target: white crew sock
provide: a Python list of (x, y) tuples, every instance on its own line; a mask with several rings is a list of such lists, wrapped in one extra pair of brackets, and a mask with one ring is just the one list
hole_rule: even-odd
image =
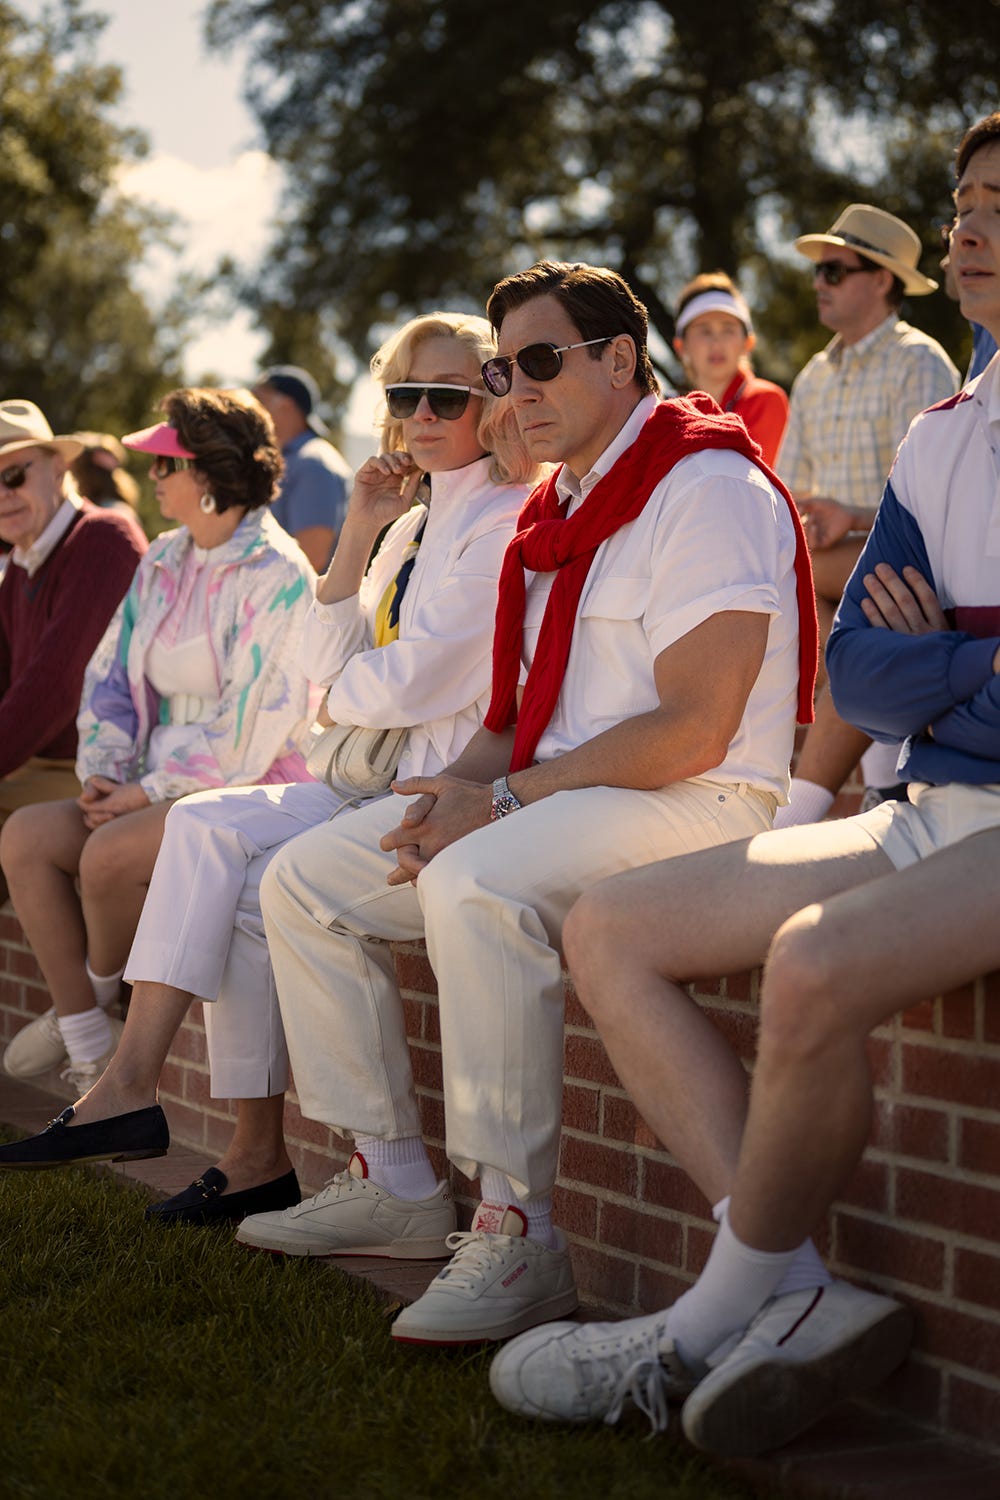
[(900, 779), (897, 767), (901, 748), (899, 743), (888, 745), (874, 742), (863, 754), (860, 762), (862, 775), (865, 786), (884, 788), (896, 785)]
[(824, 818), (834, 801), (834, 793), (819, 784), (797, 777), (792, 777), (788, 805), (778, 808), (774, 822), (774, 828), (784, 828), (819, 822)]
[(389, 1140), (356, 1134), (354, 1142), (356, 1151), (364, 1158), (370, 1178), (392, 1195), (407, 1201), (420, 1201), (433, 1195), (437, 1187), (437, 1181), (423, 1141), (420, 1136)]
[(114, 1035), (106, 1013), (96, 1004), (92, 1009), (58, 1018), (60, 1030), (65, 1041), (71, 1065), (77, 1065), (95, 1062), (111, 1049), (114, 1039)]
[(556, 1244), (556, 1236), (552, 1221), (552, 1195), (548, 1194), (526, 1201), (518, 1198), (508, 1177), (494, 1168), (484, 1167), (480, 1174), (480, 1188), (483, 1201), (513, 1205), (525, 1216), (527, 1223), (526, 1236), (553, 1249)]
[[(828, 1286), (833, 1279), (824, 1264), (811, 1237), (803, 1242), (798, 1249), (794, 1260), (775, 1289), (773, 1296), (781, 1296), (797, 1291)], [(730, 1199), (729, 1194), (713, 1207), (712, 1214), (717, 1223), (721, 1223), (728, 1210)]]
[(98, 1005), (105, 1009), (112, 1005), (117, 1004), (120, 996), (121, 982), (124, 972), (124, 966), (112, 975), (104, 976), (97, 975), (92, 969), (88, 957), (85, 961), (86, 973), (92, 987)]
[(799, 1248), (785, 1252), (767, 1252), (756, 1250), (739, 1241), (729, 1226), (728, 1213), (724, 1213), (717, 1236), (705, 1266), (697, 1282), (674, 1303), (669, 1312), (669, 1331), (684, 1360), (697, 1371), (709, 1354), (729, 1336), (744, 1330), (766, 1301), (772, 1296), (799, 1253)]

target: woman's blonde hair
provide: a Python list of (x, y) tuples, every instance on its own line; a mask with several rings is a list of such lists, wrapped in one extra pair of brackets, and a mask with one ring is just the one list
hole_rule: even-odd
[[(477, 377), (470, 383), (479, 388), (478, 367), (497, 352), (492, 329), (486, 319), (479, 316), (438, 311), (413, 318), (386, 340), (371, 359), (371, 375), (383, 388), (406, 380), (415, 350), (422, 342), (435, 337), (450, 337), (462, 344), (477, 366)], [(537, 481), (541, 471), (528, 452), (518, 429), (513, 405), (508, 398), (496, 398), (487, 392), (481, 403), (482, 413), (477, 431), (479, 442), (491, 458), (490, 475), (496, 483), (523, 483)], [(385, 407), (381, 418), (380, 447), (383, 452), (405, 449), (402, 422), (391, 417)]]

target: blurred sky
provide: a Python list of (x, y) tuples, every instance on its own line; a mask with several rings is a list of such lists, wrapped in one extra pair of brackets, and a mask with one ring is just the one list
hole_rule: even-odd
[[(149, 156), (125, 171), (121, 185), (126, 192), (179, 215), (176, 237), (181, 247), (180, 266), (205, 273), (227, 252), (251, 268), (262, 258), (280, 196), (282, 172), (263, 150), (254, 119), (240, 98), (246, 55), (238, 49), (228, 56), (207, 52), (202, 40), (203, 0), (93, 0), (93, 9), (109, 17), (97, 48), (100, 60), (122, 67), (125, 88), (118, 114), (119, 122), (140, 127), (150, 140)], [(218, 323), (206, 323), (203, 333), (191, 339), (186, 358), (186, 377), (194, 381), (209, 370), (224, 381), (245, 382), (258, 368), (262, 341), (246, 315), (238, 314)], [(368, 380), (361, 382), (348, 414), (348, 427), (360, 435), (360, 451), (371, 452), (372, 394)], [(144, 288), (154, 302), (168, 294), (179, 264), (175, 258), (154, 254), (144, 272)], [(27, 14), (38, 6), (29, 0)]]

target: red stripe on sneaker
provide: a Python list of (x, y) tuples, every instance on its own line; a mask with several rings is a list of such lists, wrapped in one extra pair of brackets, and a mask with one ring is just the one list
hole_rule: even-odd
[(810, 1304), (782, 1338), (777, 1341), (777, 1347), (781, 1347), (792, 1336), (811, 1314), (815, 1309), (823, 1296), (824, 1288), (818, 1288)]

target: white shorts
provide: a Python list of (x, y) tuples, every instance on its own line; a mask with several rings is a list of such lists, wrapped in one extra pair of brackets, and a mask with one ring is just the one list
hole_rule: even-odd
[(1000, 784), (973, 785), (957, 783), (938, 786), (912, 782), (909, 787), (909, 802), (886, 802), (850, 820), (853, 825), (865, 831), (899, 871), (972, 835), (1000, 825)]

